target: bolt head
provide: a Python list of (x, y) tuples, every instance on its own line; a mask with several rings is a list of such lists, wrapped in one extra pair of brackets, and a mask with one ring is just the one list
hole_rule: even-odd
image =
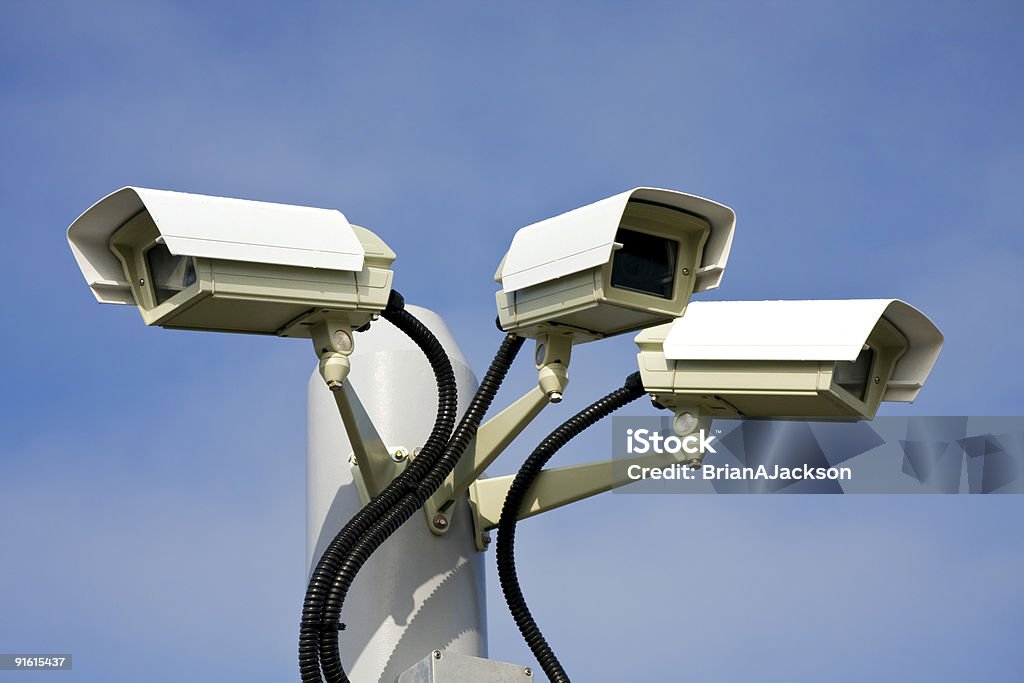
[(434, 659), (441, 659), (442, 655), (442, 654), (440, 650), (434, 650), (432, 653)]
[(449, 523), (448, 519), (442, 514), (436, 514), (432, 521), (435, 527), (442, 529), (447, 528)]
[(527, 667), (525, 668), (524, 669), (524, 674), (528, 677), (532, 677), (533, 672), (531, 668)]

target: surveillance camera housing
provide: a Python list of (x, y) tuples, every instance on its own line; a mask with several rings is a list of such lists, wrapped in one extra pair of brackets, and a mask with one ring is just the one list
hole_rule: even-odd
[(330, 210), (131, 187), (123, 188), (98, 201), (68, 228), (68, 239), (77, 263), (98, 302), (136, 305), (146, 324), (169, 328), (310, 337), (310, 327), (326, 319), (344, 319), (351, 328), (362, 326), (386, 306), (391, 287), (395, 255), (382, 240), (368, 230), (350, 224), (341, 212)]
[(913, 402), (934, 365), (944, 340), (936, 326), (917, 309), (899, 300), (845, 300), (841, 301), (789, 301), (699, 302), (691, 305), (684, 318), (643, 331), (635, 338), (640, 350), (638, 359), (645, 388), (656, 402), (679, 413), (689, 412), (706, 417), (790, 418), (816, 420), (848, 420), (873, 419), (882, 401)]
[(584, 341), (642, 329), (683, 315), (692, 293), (718, 287), (728, 258), (735, 225), (735, 214), (730, 208), (707, 199), (664, 189), (637, 188), (520, 229), (494, 276), (502, 288), (496, 296), (501, 329), (527, 337), (563, 333)]

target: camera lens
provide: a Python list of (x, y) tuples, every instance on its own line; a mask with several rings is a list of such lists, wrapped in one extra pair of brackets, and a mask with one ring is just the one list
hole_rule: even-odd
[(615, 240), (624, 246), (614, 253), (611, 277), (611, 286), (617, 288), (655, 296), (666, 299), (672, 299), (674, 288), (678, 243), (674, 240), (619, 227)]
[(167, 247), (161, 243), (146, 251), (146, 261), (157, 304), (161, 304), (173, 296), (196, 282), (196, 274), (194, 258), (187, 256), (176, 256), (170, 253)]

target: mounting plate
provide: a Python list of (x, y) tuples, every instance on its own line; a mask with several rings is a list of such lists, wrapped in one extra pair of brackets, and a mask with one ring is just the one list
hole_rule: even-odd
[(525, 683), (534, 681), (533, 671), (529, 667), (459, 654), (436, 650), (398, 677), (397, 683), (464, 683), (468, 681), (476, 681), (492, 683)]

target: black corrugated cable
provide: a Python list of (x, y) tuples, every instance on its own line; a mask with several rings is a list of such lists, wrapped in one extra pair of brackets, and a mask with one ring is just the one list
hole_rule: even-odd
[[(420, 508), (441, 485), (453, 469), (475, 435), (480, 424), (525, 339), (509, 333), (503, 341), (468, 408), (455, 430), (442, 456), (424, 477), (417, 487), (411, 490), (360, 539), (344, 559), (335, 577), (323, 609), (322, 620), (326, 626), (336, 626), (349, 589), (357, 573), (377, 548)], [(321, 631), (320, 662), (327, 683), (350, 683), (341, 663), (336, 629), (325, 628)]]
[(633, 373), (626, 380), (623, 387), (615, 390), (575, 415), (549, 434), (524, 462), (511, 484), (502, 509), (498, 529), (496, 548), (496, 559), (500, 582), (508, 607), (520, 631), (547, 677), (554, 683), (569, 683), (569, 678), (541, 632), (528, 607), (520, 586), (515, 566), (514, 543), (519, 511), (527, 494), (544, 467), (559, 449), (580, 433), (611, 413), (645, 394), (639, 373)]
[(326, 596), (343, 559), (355, 543), (410, 490), (414, 488), (440, 457), (449, 439), (457, 417), (457, 395), (456, 382), (450, 361), (439, 341), (415, 316), (404, 310), (404, 298), (393, 289), (388, 304), (381, 315), (403, 332), (423, 351), (434, 373), (438, 389), (438, 408), (434, 426), (419, 455), (383, 491), (368, 502), (339, 532), (325, 551), (311, 574), (303, 606), (299, 640), (299, 661), (301, 680), (305, 683), (317, 683), (321, 681), (318, 650), (321, 633), (324, 627), (321, 617)]

